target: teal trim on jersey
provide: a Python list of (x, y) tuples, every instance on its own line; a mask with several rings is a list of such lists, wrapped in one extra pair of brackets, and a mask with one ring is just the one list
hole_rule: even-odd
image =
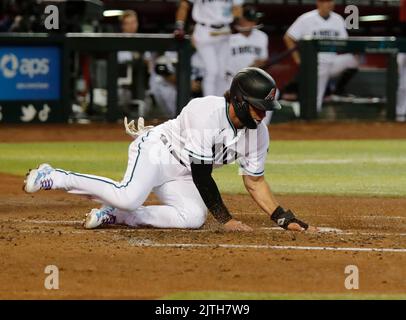
[(229, 102), (228, 104), (226, 100), (225, 102), (226, 110), (226, 116), (229, 123), (232, 128), (234, 133), (234, 137), (237, 136), (237, 130), (233, 124), (230, 118), (229, 113), (229, 105), (230, 107)]
[(214, 159), (214, 157), (207, 157), (203, 155), (199, 155), (190, 150), (186, 148), (184, 148), (189, 154), (191, 156), (200, 160), (206, 160), (213, 161)]
[(92, 177), (85, 175), (73, 172), (67, 172), (63, 170), (59, 169), (55, 169), (55, 171), (66, 174), (67, 175), (71, 174), (72, 175), (89, 179), (103, 182), (112, 185), (116, 188), (119, 189), (127, 187), (130, 182), (132, 181), (135, 169), (140, 155), (141, 145), (144, 141), (144, 138), (147, 138), (150, 132), (151, 131), (149, 131), (146, 136), (142, 137), (140, 142), (138, 146), (138, 154), (133, 168), (131, 174), (130, 179), (126, 182), (128, 183), (124, 184), (118, 185), (110, 181), (109, 181), (99, 178)]

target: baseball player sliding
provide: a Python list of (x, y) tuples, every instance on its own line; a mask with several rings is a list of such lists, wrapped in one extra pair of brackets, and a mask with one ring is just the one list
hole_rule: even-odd
[(242, 8), (243, 0), (195, 0), (191, 1), (181, 0), (176, 15), (176, 24), (175, 37), (182, 37), (184, 34), (184, 26), (189, 11), (192, 5), (192, 19), (196, 22), (192, 38), (197, 51), (204, 64), (205, 74), (203, 80), (203, 92), (204, 96), (211, 95), (221, 95), (224, 93), (217, 88), (216, 84), (221, 81), (224, 59), (223, 53), (227, 51), (228, 38), (231, 33), (230, 26), (235, 17), (240, 17), (242, 13)]
[[(236, 161), (239, 165), (245, 187), (257, 204), (282, 228), (297, 231), (309, 230), (317, 232), (317, 229), (296, 218), (293, 212), (282, 208), (273, 195), (264, 177), (264, 171), (269, 141), (268, 128), (261, 122), (267, 111), (281, 109), (275, 98), (276, 85), (272, 77), (261, 69), (252, 67), (243, 69), (235, 75), (230, 88), (223, 97), (211, 96), (191, 100), (178, 117), (155, 127), (143, 127), (142, 121), (137, 131), (132, 121), (128, 125), (125, 119), (126, 129), (136, 139), (129, 145), (128, 164), (123, 180), (119, 182), (103, 177), (53, 168), (48, 164), (42, 164), (36, 169), (29, 171), (24, 182), (24, 191), (31, 193), (41, 190), (60, 189), (74, 194), (85, 195), (104, 204), (100, 209), (93, 209), (86, 217), (84, 227), (90, 229), (110, 224), (123, 224), (134, 227), (148, 226), (159, 228), (200, 228), (205, 222), (208, 209), (227, 231), (252, 231), (251, 227), (233, 218), (223, 201), (212, 175), (213, 169)], [(162, 204), (146, 206), (142, 205), (152, 191), (156, 194)]]

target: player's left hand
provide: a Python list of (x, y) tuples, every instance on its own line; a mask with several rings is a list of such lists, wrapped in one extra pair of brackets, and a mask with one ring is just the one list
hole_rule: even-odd
[(128, 123), (127, 117), (125, 117), (124, 120), (124, 124), (126, 133), (135, 139), (142, 134), (154, 127), (155, 126), (146, 126), (145, 128), (144, 122), (144, 118), (139, 116), (137, 124), (137, 128), (136, 128), (134, 120), (133, 120)]
[(224, 224), (224, 229), (227, 231), (234, 231), (232, 232), (239, 231), (253, 231), (253, 229), (249, 226), (235, 219), (231, 219), (231, 220)]

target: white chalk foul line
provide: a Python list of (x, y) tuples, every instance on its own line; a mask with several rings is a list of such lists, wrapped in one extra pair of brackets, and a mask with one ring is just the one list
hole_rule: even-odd
[[(319, 233), (325, 233), (335, 235), (353, 235), (374, 236), (406, 236), (406, 233), (391, 233), (371, 232), (361, 232), (355, 231), (356, 232), (346, 231), (340, 229), (325, 227), (319, 227)], [(266, 230), (284, 232), (285, 230), (279, 227), (262, 227), (261, 230)]]
[[(360, 219), (381, 219), (386, 220), (384, 219), (391, 220), (399, 220), (406, 219), (406, 216), (393, 216), (373, 215), (343, 215), (339, 216), (337, 215), (319, 214), (321, 215), (313, 214), (307, 214), (306, 217), (307, 218), (315, 217), (320, 218), (336, 218), (341, 217), (339, 218)], [(264, 213), (258, 212), (242, 212), (244, 213), (239, 213), (237, 214), (244, 215), (264, 215)]]
[[(84, 221), (76, 220), (18, 220), (18, 222), (26, 222), (36, 224), (54, 224), (71, 225), (82, 224), (83, 222)], [(17, 219), (12, 221), (16, 221), (17, 223)]]
[(346, 247), (330, 247), (296, 246), (276, 246), (268, 245), (230, 244), (212, 244), (190, 243), (168, 243), (164, 244), (145, 241), (135, 242), (130, 240), (129, 243), (134, 246), (143, 247), (158, 247), (181, 248), (216, 248), (239, 249), (259, 249), (282, 250), (293, 250), (316, 251), (340, 251), (363, 252), (381, 252), (402, 253), (406, 253), (406, 248), (368, 248)]
[[(191, 233), (198, 233), (213, 232), (213, 230), (205, 229), (170, 229), (148, 228), (133, 228), (129, 227), (126, 229), (116, 229), (110, 228), (102, 230), (98, 229), (93, 231), (100, 232), (113, 232), (111, 233), (120, 232), (170, 232), (177, 231)], [(339, 229), (327, 227), (319, 227), (319, 233), (326, 233), (332, 235), (343, 235), (341, 236), (350, 235), (373, 236), (406, 236), (406, 233), (390, 233), (370, 232), (346, 231)], [(16, 219), (10, 221), (17, 222), (23, 222), (36, 224), (40, 224), (63, 225), (70, 225), (74, 226), (78, 225), (82, 225), (83, 221), (77, 220), (32, 220), (28, 219), (26, 220)], [(257, 229), (257, 230), (285, 232), (286, 231), (279, 227), (262, 227)]]

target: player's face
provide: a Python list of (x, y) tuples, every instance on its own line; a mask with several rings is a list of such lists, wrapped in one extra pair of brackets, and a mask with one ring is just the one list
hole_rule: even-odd
[(319, 11), (324, 14), (328, 14), (332, 11), (334, 10), (334, 1), (332, 0), (317, 0), (317, 7)]
[(250, 21), (242, 17), (242, 18), (239, 19), (238, 26), (240, 28), (243, 30), (249, 30), (255, 27), (258, 24), (254, 21)]
[(122, 22), (121, 26), (123, 34), (124, 33), (136, 33), (138, 29), (138, 19), (134, 16), (127, 16)]
[(266, 111), (261, 110), (254, 107), (250, 105), (249, 109), (251, 117), (257, 122), (258, 125), (263, 119), (264, 119), (266, 115)]

